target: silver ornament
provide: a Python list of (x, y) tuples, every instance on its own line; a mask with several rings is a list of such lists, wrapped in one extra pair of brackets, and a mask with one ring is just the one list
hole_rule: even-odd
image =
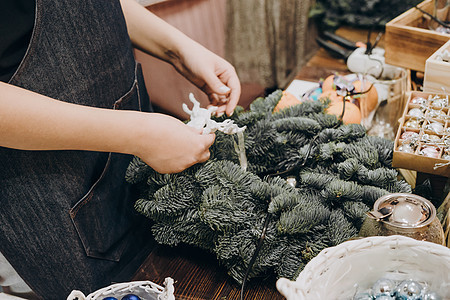
[(409, 144), (404, 144), (400, 146), (399, 146), (397, 150), (401, 152), (410, 153), (414, 153), (415, 151), (415, 149)]
[(410, 102), (411, 103), (413, 104), (424, 105), (427, 103), (427, 99), (426, 99), (422, 97), (419, 96), (412, 98)]
[(416, 118), (420, 118), (424, 117), (424, 113), (421, 109), (417, 108), (412, 108), (412, 109), (408, 111), (408, 115), (409, 115)]
[(426, 142), (437, 143), (441, 142), (441, 138), (439, 136), (431, 134), (423, 134), (422, 137), (422, 141)]
[(427, 112), (427, 116), (433, 118), (445, 118), (446, 114), (445, 112), (441, 110), (431, 109)]
[(394, 292), (395, 288), (395, 284), (392, 280), (384, 278), (380, 278), (382, 279), (377, 280), (373, 286), (372, 287), (372, 292), (374, 296), (387, 295), (391, 296), (390, 295)]
[(403, 132), (400, 138), (403, 140), (410, 141), (415, 141), (419, 136), (420, 135), (416, 132), (412, 131), (407, 131)]
[(405, 124), (405, 127), (417, 129), (420, 128), (420, 124), (421, 124), (419, 120), (413, 118), (409, 119)]
[(397, 299), (406, 300), (419, 300), (421, 295), (422, 286), (417, 282), (412, 280), (405, 280), (400, 283), (397, 287), (395, 292), (396, 294)]
[(432, 99), (431, 100), (431, 106), (437, 108), (444, 108), (448, 106), (448, 100), (445, 98), (441, 98), (437, 96)]
[(438, 122), (432, 122), (430, 123), (425, 125), (424, 128), (425, 129), (431, 131), (432, 131), (438, 134), (442, 134), (444, 130), (444, 127), (442, 123)]
[(442, 299), (438, 294), (434, 292), (429, 291), (423, 294), (421, 299), (424, 300), (442, 300)]
[(354, 300), (373, 300), (373, 298), (371, 294), (366, 292), (362, 293), (358, 293), (353, 299)]
[(439, 157), (439, 150), (435, 147), (429, 146), (425, 146), (419, 151), (419, 155), (422, 155), (426, 157), (437, 158)]

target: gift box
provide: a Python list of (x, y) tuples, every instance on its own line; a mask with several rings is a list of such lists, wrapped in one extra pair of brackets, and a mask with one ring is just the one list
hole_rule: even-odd
[(430, 93), (441, 93), (450, 94), (450, 40), (446, 43), (435, 52), (426, 60), (425, 69), (423, 91)]
[(448, 177), (450, 176), (450, 140), (449, 117), (448, 94), (435, 94), (415, 91), (410, 93), (409, 97), (402, 116), (399, 121), (399, 126), (394, 144), (393, 162), (392, 163), (393, 167), (401, 168)]
[[(424, 72), (426, 61), (430, 56), (450, 39), (450, 34), (441, 33), (430, 29), (430, 22), (431, 18), (419, 10), (413, 7), (407, 11), (392, 20), (386, 24), (385, 43), (385, 63)], [(420, 3), (418, 7), (429, 14), (433, 14), (434, 0), (427, 0)]]

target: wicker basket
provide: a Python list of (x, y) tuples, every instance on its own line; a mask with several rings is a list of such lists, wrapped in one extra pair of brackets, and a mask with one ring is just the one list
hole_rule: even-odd
[(113, 297), (120, 299), (129, 294), (133, 294), (139, 297), (143, 300), (174, 300), (175, 298), (173, 294), (174, 289), (173, 286), (173, 279), (169, 278), (166, 278), (164, 283), (165, 287), (160, 286), (150, 281), (135, 281), (131, 282), (114, 284), (96, 291), (86, 296), (81, 291), (75, 290), (68, 296), (67, 300), (101, 300), (107, 297)]
[(411, 279), (427, 285), (433, 291), (441, 295), (442, 299), (450, 299), (450, 249), (444, 246), (429, 242), (421, 241), (398, 235), (384, 237), (377, 236), (348, 241), (336, 246), (322, 250), (319, 254), (308, 263), (294, 282), (281, 277), (277, 282), (277, 290), (289, 300), (315, 300), (352, 299), (356, 293), (370, 289), (375, 282), (382, 277), (397, 281)]

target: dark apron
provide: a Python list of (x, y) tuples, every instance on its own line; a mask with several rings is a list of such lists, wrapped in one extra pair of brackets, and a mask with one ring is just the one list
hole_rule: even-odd
[[(0, 250), (33, 291), (45, 299), (65, 300), (71, 290), (76, 289), (89, 293), (115, 281), (129, 278), (141, 261), (138, 255), (147, 244), (148, 236), (140, 232), (143, 219), (134, 211), (132, 189), (124, 182), (125, 172), (131, 157), (127, 155), (80, 151), (26, 151), (0, 148)], [(140, 67), (135, 61), (120, 4), (118, 0), (37, 0), (35, 25), (29, 48), (19, 68), (9, 83), (53, 98), (72, 103), (105, 108), (149, 111), (149, 103)]]

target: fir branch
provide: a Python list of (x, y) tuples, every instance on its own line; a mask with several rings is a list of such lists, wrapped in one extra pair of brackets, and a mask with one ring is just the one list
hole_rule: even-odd
[(356, 183), (351, 181), (347, 181), (336, 179), (330, 182), (322, 189), (321, 194), (325, 200), (332, 205), (337, 205), (342, 202), (346, 200), (356, 201), (360, 201), (363, 196), (363, 191), (361, 187)]
[(307, 117), (309, 117), (314, 120), (317, 121), (322, 128), (332, 128), (336, 127), (341, 124), (341, 121), (334, 115), (323, 113), (313, 113), (315, 114), (311, 114)]
[(149, 166), (139, 158), (135, 156), (134, 156), (128, 167), (126, 171), (125, 178), (128, 183), (135, 184), (145, 181), (148, 175), (152, 172), (152, 168)]
[(328, 143), (325, 143), (321, 144), (318, 148), (319, 153), (316, 158), (320, 161), (327, 161), (334, 160), (337, 155), (343, 152), (345, 147), (345, 143), (341, 143), (332, 142)]
[(155, 219), (160, 219), (161, 216), (177, 216), (185, 211), (193, 208), (199, 200), (198, 199), (198, 190), (192, 178), (184, 176), (179, 176), (176, 181), (168, 184), (162, 187), (155, 192), (152, 200), (145, 206), (146, 210), (145, 213)]
[(341, 210), (334, 210), (331, 214), (326, 232), (326, 234), (331, 244), (328, 246), (334, 246), (339, 244), (357, 235), (358, 230), (352, 225), (352, 223), (347, 220), (344, 214)]
[(379, 161), (378, 152), (371, 146), (367, 144), (357, 142), (352, 144), (346, 144), (342, 156), (344, 159), (355, 158), (361, 163), (365, 166), (371, 169), (375, 168), (379, 166)]
[(259, 217), (255, 211), (253, 211), (255, 205), (250, 201), (237, 201), (232, 198), (229, 191), (218, 186), (211, 186), (203, 192), (201, 205), (199, 206), (200, 212), (201, 220), (209, 226), (212, 230), (222, 232), (231, 232), (236, 231), (253, 223)]
[(289, 211), (281, 213), (278, 223), (277, 228), (279, 233), (282, 234), (294, 235), (307, 233), (313, 227), (323, 222), (328, 219), (330, 215), (330, 211), (323, 205), (317, 201), (303, 201), (303, 203), (299, 204)]
[(379, 198), (389, 193), (390, 192), (384, 189), (372, 186), (366, 185), (362, 186), (363, 194), (363, 199), (362, 197), (363, 202), (369, 205), (369, 206), (373, 206), (374, 202)]
[(291, 106), (285, 109), (279, 111), (275, 113), (270, 117), (274, 121), (278, 119), (282, 119), (292, 117), (298, 116), (302, 116), (307, 117), (312, 114), (323, 113), (325, 109), (325, 105), (322, 103), (318, 101), (307, 101), (303, 102), (299, 105)]
[(300, 181), (302, 185), (310, 187), (321, 190), (325, 188), (328, 184), (336, 179), (335, 175), (324, 174), (311, 172), (304, 172), (300, 173)]
[(277, 131), (296, 131), (305, 132), (310, 134), (314, 134), (318, 132), (321, 128), (320, 124), (316, 121), (309, 118), (303, 117), (290, 117), (288, 118), (280, 119), (276, 120), (271, 123)]
[(340, 179), (345, 180), (354, 180), (361, 166), (356, 158), (350, 158), (342, 162), (337, 165), (337, 169)]
[(370, 211), (370, 207), (365, 204), (361, 202), (347, 201), (345, 203), (344, 201), (342, 208), (345, 215), (348, 219), (355, 227), (356, 228), (360, 228), (366, 216), (366, 213)]

